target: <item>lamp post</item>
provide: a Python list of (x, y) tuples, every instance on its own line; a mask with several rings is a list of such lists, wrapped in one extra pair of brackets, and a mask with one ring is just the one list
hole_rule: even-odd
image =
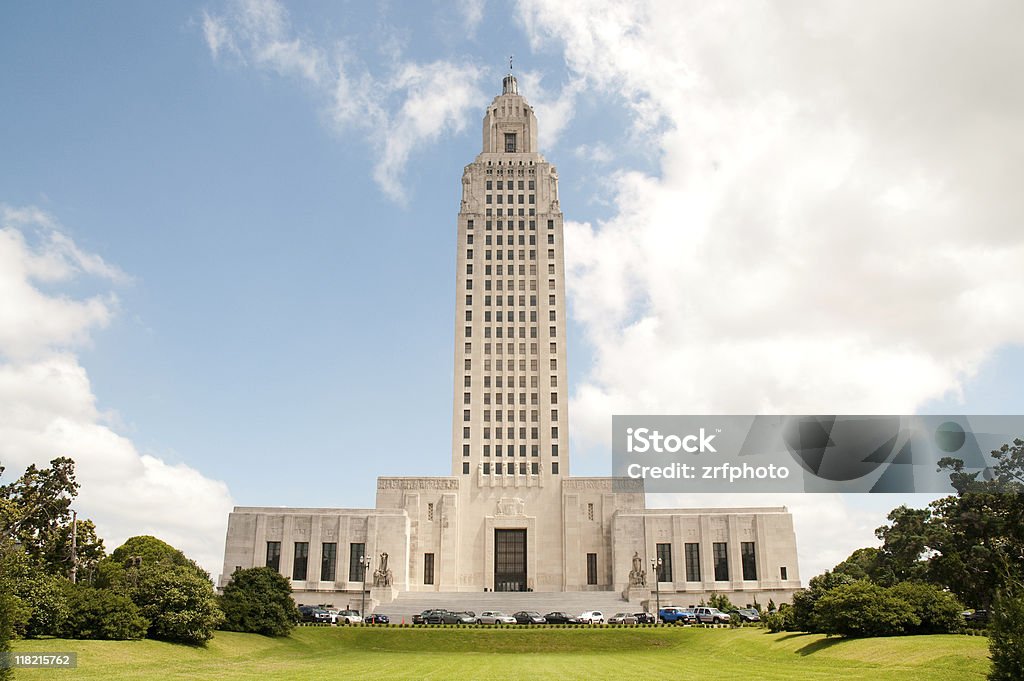
[(360, 617), (366, 618), (364, 613), (365, 609), (366, 581), (366, 574), (372, 560), (367, 556), (360, 556), (359, 561), (363, 573), (362, 577), (361, 600)]
[(660, 620), (660, 579), (659, 570), (662, 564), (662, 560), (659, 558), (652, 558), (651, 562), (653, 577), (655, 582), (656, 598), (656, 620)]

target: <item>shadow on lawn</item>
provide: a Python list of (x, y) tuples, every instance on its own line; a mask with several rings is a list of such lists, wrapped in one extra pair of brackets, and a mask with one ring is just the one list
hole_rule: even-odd
[[(795, 650), (796, 653), (802, 656), (808, 656), (820, 651), (825, 650), (841, 643), (847, 639), (841, 638), (824, 638), (815, 640)], [(810, 637), (815, 635), (805, 632), (796, 632), (786, 634), (775, 639), (775, 642), (779, 643), (796, 638)]]

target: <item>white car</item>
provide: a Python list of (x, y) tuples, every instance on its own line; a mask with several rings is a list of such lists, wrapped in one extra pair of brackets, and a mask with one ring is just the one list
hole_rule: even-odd
[(339, 625), (348, 625), (360, 623), (363, 621), (361, 616), (357, 611), (351, 610), (346, 610), (328, 609), (328, 613), (330, 613), (332, 623)]
[(591, 624), (600, 623), (604, 623), (605, 619), (603, 613), (600, 611), (588, 611), (581, 614), (578, 618), (581, 623), (587, 623)]
[(476, 621), (479, 624), (493, 624), (497, 625), (508, 624), (516, 624), (517, 620), (513, 617), (499, 611), (486, 611), (478, 614)]

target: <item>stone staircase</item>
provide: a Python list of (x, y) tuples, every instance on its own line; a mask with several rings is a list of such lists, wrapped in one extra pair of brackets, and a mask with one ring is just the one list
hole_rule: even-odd
[(608, 591), (587, 591), (583, 592), (403, 592), (392, 602), (379, 605), (374, 612), (388, 615), (392, 623), (401, 623), (403, 616), (408, 624), (413, 615), (428, 609), (441, 608), (454, 611), (471, 611), (478, 614), (485, 611), (500, 611), (510, 615), (521, 610), (536, 611), (542, 614), (555, 611), (563, 611), (573, 615), (578, 615), (585, 611), (596, 610), (603, 612), (606, 618), (618, 612), (639, 612), (643, 609), (636, 603), (631, 604), (623, 600), (619, 593)]

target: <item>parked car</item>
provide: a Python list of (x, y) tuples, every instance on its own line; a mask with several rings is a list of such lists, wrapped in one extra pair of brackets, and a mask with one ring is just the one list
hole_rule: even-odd
[(657, 622), (656, 618), (653, 614), (645, 612), (640, 612), (638, 613), (634, 613), (634, 617), (637, 619), (637, 623), (644, 624), (653, 624)]
[(426, 623), (426, 619), (431, 613), (435, 612), (435, 608), (422, 611), (419, 615), (413, 615), (412, 622), (414, 625), (418, 624), (422, 624)]
[(574, 617), (565, 612), (557, 611), (543, 615), (548, 624), (579, 624), (580, 622), (579, 618)]
[(604, 614), (600, 611), (586, 611), (579, 616), (578, 618), (581, 623), (591, 624), (600, 623), (604, 623), (605, 621)]
[(744, 608), (734, 611), (734, 615), (740, 622), (759, 622), (761, 619), (757, 610), (752, 608)]
[(298, 607), (301, 622), (315, 623), (320, 624), (330, 624), (333, 620), (332, 615), (326, 610), (315, 606), (303, 605)]
[(496, 625), (509, 624), (516, 624), (517, 622), (516, 618), (505, 614), (499, 611), (486, 611), (479, 614), (476, 620), (478, 624), (492, 624)]
[(335, 617), (335, 623), (341, 625), (348, 625), (360, 623), (364, 621), (358, 611), (352, 610), (340, 610)]
[(706, 624), (718, 624), (729, 623), (731, 617), (727, 614), (722, 612), (716, 608), (706, 607), (701, 606), (694, 609), (698, 622)]
[(462, 623), (462, 618), (460, 614), (443, 609), (435, 609), (423, 615), (425, 624), (458, 624)]
[(535, 611), (520, 611), (513, 614), (513, 616), (518, 624), (546, 624), (546, 619), (537, 612)]
[(693, 611), (673, 606), (667, 606), (662, 608), (658, 612), (658, 617), (663, 623), (682, 625), (696, 623), (696, 617)]
[(369, 624), (390, 624), (389, 616), (382, 614), (372, 614), (365, 617), (365, 622)]
[(632, 613), (619, 612), (608, 619), (608, 624), (637, 624), (637, 619)]
[(963, 613), (964, 620), (970, 623), (977, 623), (984, 624), (989, 621), (989, 612), (984, 609), (979, 610), (969, 611)]
[(457, 623), (462, 624), (474, 624), (477, 622), (477, 618), (474, 612), (470, 611), (462, 611), (454, 613), (458, 619)]

